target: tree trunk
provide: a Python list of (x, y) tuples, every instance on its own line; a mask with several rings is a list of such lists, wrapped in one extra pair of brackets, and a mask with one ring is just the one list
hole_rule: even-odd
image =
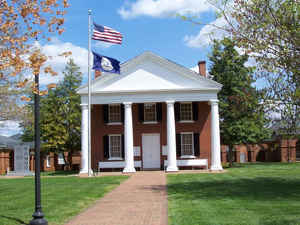
[(233, 145), (229, 145), (228, 148), (229, 146), (229, 167), (232, 167), (233, 165)]
[(287, 160), (289, 164), (291, 160), (290, 159), (290, 138), (288, 138), (287, 143), (287, 148), (288, 160)]
[(67, 159), (68, 157), (69, 170), (70, 170), (74, 169), (72, 167), (72, 155), (73, 155), (71, 151), (69, 153), (68, 151), (68, 155)]
[(65, 156), (64, 152), (61, 152), (62, 155), (64, 160), (63, 170), (65, 171), (68, 170), (69, 165), (68, 161)]

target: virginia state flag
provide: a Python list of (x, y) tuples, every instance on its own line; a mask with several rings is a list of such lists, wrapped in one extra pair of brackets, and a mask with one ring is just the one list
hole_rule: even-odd
[(115, 73), (120, 74), (120, 63), (118, 60), (105, 56), (98, 54), (94, 52), (92, 52), (94, 57), (93, 64), (93, 68), (91, 69), (99, 70), (104, 72)]

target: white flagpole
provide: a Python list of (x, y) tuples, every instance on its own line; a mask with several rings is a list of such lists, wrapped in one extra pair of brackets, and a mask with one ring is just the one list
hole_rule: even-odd
[(90, 176), (92, 175), (91, 166), (91, 72), (90, 63), (91, 45), (91, 14), (92, 12), (89, 8), (88, 13), (88, 176)]

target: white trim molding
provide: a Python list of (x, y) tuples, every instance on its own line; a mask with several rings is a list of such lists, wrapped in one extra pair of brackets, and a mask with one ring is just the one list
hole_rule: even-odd
[[(217, 91), (213, 90), (209, 91), (197, 90), (198, 91), (186, 90), (176, 90), (158, 91), (152, 90), (154, 91), (134, 92), (125, 92), (103, 93), (93, 93), (91, 101), (92, 101), (92, 104), (103, 104), (122, 103), (129, 100), (133, 103), (141, 103), (162, 102), (166, 102), (170, 99), (174, 99), (177, 102), (186, 101), (190, 101), (194, 102), (195, 101), (199, 102), (204, 101), (208, 101), (211, 99), (217, 99)], [(82, 93), (81, 98), (81, 103), (87, 103), (88, 99), (88, 96)]]
[[(109, 139), (108, 137), (109, 147), (108, 145), (109, 149), (109, 156), (108, 160), (112, 160), (110, 161), (117, 160), (123, 160), (122, 155), (122, 135), (120, 134), (110, 134), (108, 135)], [(119, 152), (120, 150), (119, 154), (119, 157), (111, 157), (111, 137), (119, 137), (120, 141), (119, 139), (119, 149), (120, 147)]]
[[(208, 168), (208, 160), (206, 159), (186, 159), (182, 160), (177, 160), (177, 165), (180, 166), (184, 167), (185, 166), (205, 166), (207, 170)], [(168, 161), (166, 160), (164, 160), (164, 167), (167, 167), (168, 165)]]
[[(98, 167), (99, 169), (108, 168), (124, 168), (125, 166), (125, 162), (123, 161), (109, 161), (111, 162), (105, 161), (99, 161), (98, 163)], [(141, 168), (141, 161), (134, 161), (134, 167), (137, 168)]]
[[(194, 146), (194, 133), (192, 132), (180, 132), (181, 143), (180, 150), (181, 154), (180, 158), (192, 158), (194, 157), (195, 159)], [(184, 134), (192, 135), (192, 155), (184, 155), (183, 152), (183, 135), (186, 135)]]

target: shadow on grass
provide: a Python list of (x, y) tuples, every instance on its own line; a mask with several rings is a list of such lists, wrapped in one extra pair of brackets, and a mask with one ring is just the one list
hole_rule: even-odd
[(72, 175), (76, 175), (80, 172), (76, 171), (54, 171), (52, 172), (42, 172), (41, 175), (44, 176), (65, 176)]
[(288, 166), (288, 167), (292, 165), (296, 165), (296, 163), (292, 162), (252, 162), (240, 163), (234, 162), (232, 167), (229, 167), (227, 162), (225, 166), (227, 168), (248, 168), (262, 167), (283, 166)]
[(278, 219), (280, 220), (276, 219), (278, 220), (266, 221), (260, 222), (259, 225), (300, 225), (300, 220), (283, 219)]
[(5, 218), (6, 219), (15, 221), (19, 223), (19, 224), (28, 225), (29, 225), (29, 224), (20, 219), (13, 217), (8, 216), (0, 215), (0, 218)]
[(236, 199), (255, 200), (259, 200), (263, 201), (266, 200), (270, 201), (278, 199), (292, 200), (299, 199), (300, 202), (300, 179), (296, 180), (265, 177), (248, 178), (225, 180), (204, 180), (185, 182), (179, 182), (168, 184), (168, 194), (172, 196), (175, 200), (186, 199), (218, 199), (227, 198)]

